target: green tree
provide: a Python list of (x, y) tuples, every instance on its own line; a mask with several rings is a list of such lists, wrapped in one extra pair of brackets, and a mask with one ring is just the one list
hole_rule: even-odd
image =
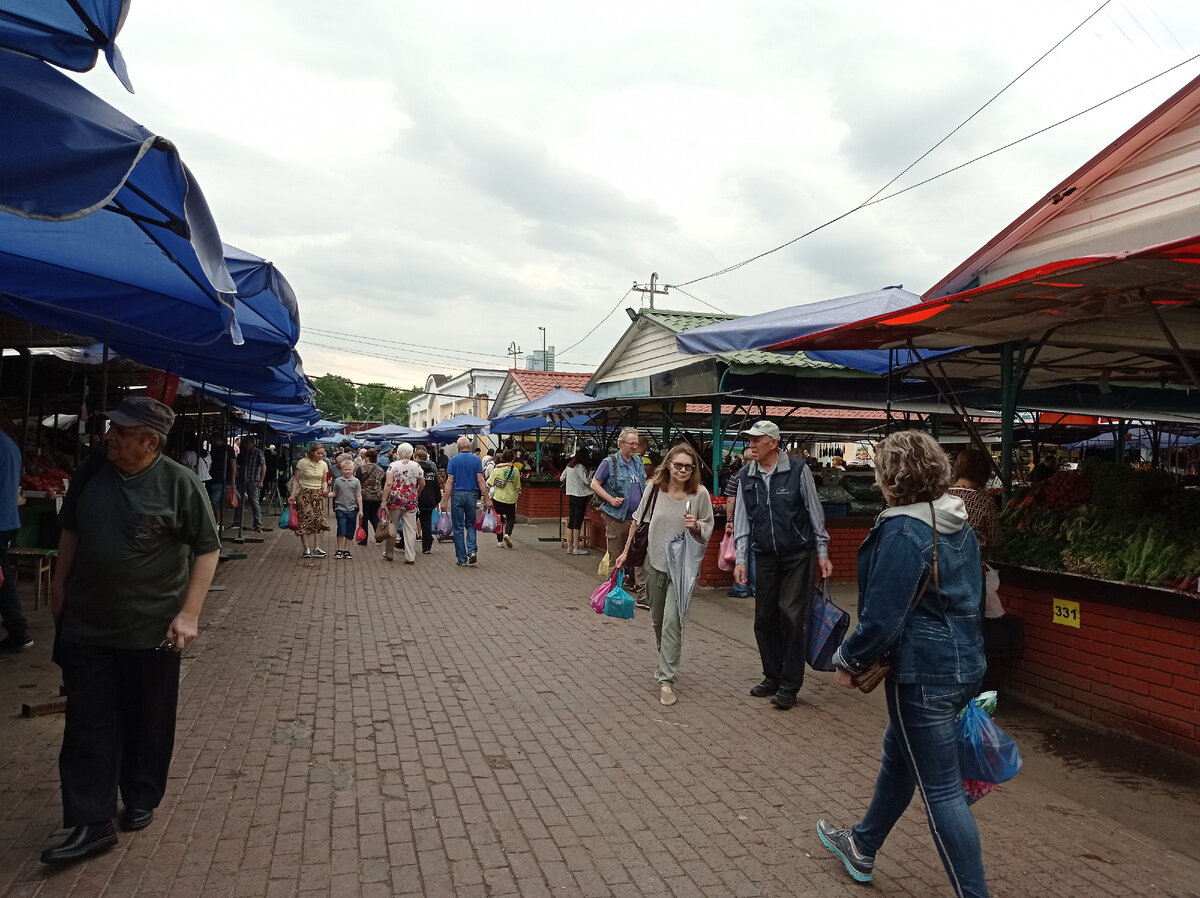
[(351, 420), (355, 417), (356, 405), (356, 387), (349, 379), (338, 375), (327, 374), (312, 379), (316, 390), (316, 405), (326, 419), (340, 421)]
[(402, 390), (390, 388), (384, 397), (385, 420), (389, 423), (395, 423), (405, 426), (409, 426), (409, 414), (408, 401), (423, 391), (414, 387), (407, 390)]

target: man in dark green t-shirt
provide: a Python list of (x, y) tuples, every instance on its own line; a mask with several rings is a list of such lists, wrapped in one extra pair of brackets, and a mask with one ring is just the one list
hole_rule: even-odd
[(60, 763), (65, 826), (73, 830), (63, 843), (42, 853), (44, 863), (62, 863), (106, 850), (118, 841), (112, 824), (119, 791), (125, 807), (119, 819), (124, 830), (147, 827), (164, 793), (173, 748), (181, 653), (197, 637), (199, 613), (217, 565), (220, 542), (209, 499), (195, 473), (159, 453), (175, 417), (169, 407), (148, 397), (131, 397), (107, 414), (112, 425), (104, 437), (105, 457), (92, 456), (78, 470), (62, 506), (59, 554), (51, 592), (51, 608), (59, 633), (55, 659), (62, 668), (68, 702)]

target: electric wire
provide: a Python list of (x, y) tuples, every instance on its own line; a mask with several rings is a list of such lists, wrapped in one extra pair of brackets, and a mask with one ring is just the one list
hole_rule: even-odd
[(1199, 54), (1170, 67), (1110, 97), (1055, 123), (972, 159), (902, 190), (880, 197), (880, 194), (948, 139), (1021, 78), (1112, 1), (1106, 1), (1089, 15), (963, 122), (866, 200), (825, 222), (776, 247), (709, 274), (677, 284), (665, 285), (675, 289), (729, 273), (767, 256), (780, 251), (819, 231), (848, 217), (858, 211), (882, 201), (901, 195), (914, 187), (921, 186), (976, 162), (1058, 127), (1119, 98), (1200, 58)]
[(579, 340), (569, 346), (556, 354), (560, 357), (569, 352), (587, 339), (602, 325), (607, 321), (633, 291), (632, 286), (617, 302), (609, 312)]

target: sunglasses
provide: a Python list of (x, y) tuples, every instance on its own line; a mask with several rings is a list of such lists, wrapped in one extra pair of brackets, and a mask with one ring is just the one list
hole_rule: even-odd
[(682, 472), (694, 470), (694, 465), (689, 463), (672, 462), (671, 465), (674, 469)]

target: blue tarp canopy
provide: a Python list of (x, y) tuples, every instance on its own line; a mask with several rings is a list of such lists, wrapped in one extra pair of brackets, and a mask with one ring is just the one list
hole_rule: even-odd
[(128, 13), (130, 0), (0, 0), (0, 47), (28, 54), (72, 71), (83, 72), (94, 67), (99, 52), (104, 52), (110, 66), (127, 90), (133, 92), (124, 61), (114, 41)]
[(519, 417), (512, 415), (505, 416), (494, 420), (491, 425), (490, 432), (494, 435), (499, 435), (528, 432), (541, 429), (561, 427), (576, 431), (595, 431), (595, 427), (589, 424), (593, 415), (583, 414), (561, 419), (551, 419), (544, 417)]
[(200, 348), (211, 344), (228, 331), (234, 344), (242, 342), (233, 314), (237, 286), (227, 267), (217, 228), (201, 191), (172, 144), (137, 124), (43, 61), (0, 49), (0, 131), (8, 137), (0, 142), (0, 311), (55, 329), (102, 339), (143, 342), (165, 336)]
[(556, 387), (543, 395), (527, 402), (508, 413), (507, 417), (533, 417), (540, 416), (550, 418), (555, 417), (555, 412), (561, 412), (566, 411), (581, 403), (590, 405), (596, 399), (588, 395), (560, 387)]
[(379, 426), (350, 434), (351, 438), (371, 440), (405, 440), (419, 431), (397, 424), (384, 424)]
[[(1107, 432), (1069, 445), (1068, 449), (1075, 450), (1112, 448), (1117, 438), (1113, 432)], [(1125, 446), (1129, 448), (1151, 447), (1155, 443), (1153, 433), (1145, 427), (1130, 427), (1126, 434)], [(1167, 432), (1161, 432), (1158, 437), (1158, 445), (1163, 448), (1178, 446), (1191, 446), (1200, 443), (1200, 436), (1175, 434)]]
[(164, 334), (152, 339), (123, 336), (110, 339), (112, 349), (138, 362), (188, 378), (236, 391), (283, 399), (309, 396), (314, 392), (304, 373), (300, 358), (294, 349), (300, 333), (298, 305), (291, 287), (281, 273), (269, 262), (231, 246), (225, 245), (225, 259), (238, 291), (235, 318), (245, 342), (235, 346), (228, 331), (206, 346), (198, 347)]
[[(797, 338), (870, 317), (907, 308), (921, 302), (921, 297), (893, 285), (879, 290), (810, 303), (733, 319), (676, 334), (677, 349), (684, 354), (714, 354), (745, 350), (792, 352), (786, 344)], [(809, 358), (875, 374), (884, 374), (893, 369), (917, 362), (918, 358), (907, 350), (897, 350), (892, 356), (886, 351), (865, 350), (861, 351), (805, 351)], [(923, 351), (921, 357), (929, 358), (942, 353)]]

